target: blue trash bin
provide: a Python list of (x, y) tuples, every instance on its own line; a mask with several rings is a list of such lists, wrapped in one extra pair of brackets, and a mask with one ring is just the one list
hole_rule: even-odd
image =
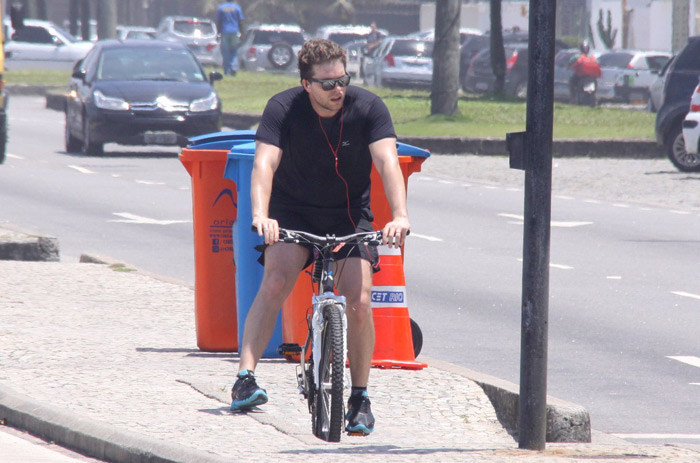
[[(234, 145), (227, 156), (226, 167), (224, 177), (235, 181), (239, 200), (238, 203), (237, 218), (233, 226), (233, 240), (236, 269), (235, 274), (237, 317), (239, 327), (244, 327), (245, 321), (262, 280), (264, 267), (257, 261), (259, 254), (254, 248), (258, 245), (263, 243), (263, 239), (252, 228), (252, 214), (250, 198), (251, 184), (251, 175), (253, 167), (255, 142)], [(270, 341), (263, 354), (264, 358), (278, 357), (277, 348), (282, 342), (282, 332), (281, 317), (278, 313), (276, 324)], [(243, 329), (238, 329), (239, 347), (242, 343)]]

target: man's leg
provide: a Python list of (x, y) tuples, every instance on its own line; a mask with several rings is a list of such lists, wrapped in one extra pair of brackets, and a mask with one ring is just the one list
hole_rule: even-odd
[(239, 371), (246, 370), (254, 370), (272, 335), (276, 318), (282, 304), (293, 288), (305, 262), (308, 257), (309, 250), (299, 245), (279, 242), (266, 248), (263, 280), (247, 316), (245, 324), (243, 339), (239, 350), (240, 354)]
[(225, 76), (231, 74), (231, 58), (232, 60), (231, 51), (230, 40), (227, 34), (221, 34), (220, 45), (220, 49), (222, 56), (222, 65)]
[(350, 434), (367, 435), (373, 431), (375, 422), (371, 410), (367, 388), (375, 340), (375, 335), (372, 310), (370, 303), (371, 294), (372, 274), (370, 262), (358, 257), (351, 257), (338, 262), (337, 266), (338, 282), (338, 292), (346, 297), (347, 303), (346, 311), (348, 323), (348, 352), (352, 382), (352, 392), (348, 402), (347, 424), (346, 428)]
[(245, 324), (243, 340), (239, 350), (240, 354), (239, 370), (236, 382), (233, 387), (231, 409), (235, 411), (248, 410), (255, 406), (266, 403), (268, 399), (266, 391), (257, 385), (254, 375), (254, 370), (266, 347), (271, 337), (280, 307), (294, 286), (304, 263), (307, 259), (309, 251), (301, 246), (279, 242), (265, 249), (265, 269), (260, 288), (249, 311)]

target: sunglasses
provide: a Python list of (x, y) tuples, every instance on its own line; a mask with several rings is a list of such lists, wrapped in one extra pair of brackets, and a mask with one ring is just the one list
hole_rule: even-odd
[(351, 76), (346, 74), (342, 77), (335, 79), (317, 79), (310, 77), (307, 79), (311, 82), (316, 82), (320, 83), (323, 90), (326, 91), (330, 91), (334, 89), (336, 85), (342, 88), (348, 86), (351, 80)]

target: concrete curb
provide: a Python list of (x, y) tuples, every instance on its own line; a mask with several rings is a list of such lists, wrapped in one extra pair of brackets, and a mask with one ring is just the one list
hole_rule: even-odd
[[(663, 149), (654, 140), (636, 139), (616, 139), (612, 140), (594, 139), (554, 139), (553, 144), (553, 156), (558, 158), (571, 157), (582, 157), (603, 158), (608, 157), (634, 159), (647, 159), (662, 158), (666, 156)], [(400, 137), (399, 141), (426, 149), (434, 153), (447, 154), (504, 155), (508, 155), (505, 138), (441, 137), (428, 137), (407, 136)], [(222, 124), (233, 129), (250, 129), (260, 122), (261, 115), (249, 113), (223, 113), (222, 118)], [(65, 104), (66, 95), (44, 92), (46, 99), (46, 108), (65, 112)]]
[(223, 463), (229, 460), (177, 444), (167, 443), (129, 432), (117, 430), (113, 427), (98, 421), (82, 417), (70, 412), (42, 404), (0, 385), (0, 417), (9, 426), (27, 431), (32, 434), (48, 441), (52, 441), (64, 447), (103, 461), (119, 462), (166, 463)]
[[(518, 429), (519, 401), (519, 386), (513, 383), (463, 367), (432, 358), (423, 357), (425, 361), (433, 367), (461, 375), (477, 383), (483, 390), (493, 405), (500, 423), (512, 434), (517, 437)], [(557, 442), (561, 443), (568, 442), (590, 443), (592, 438), (589, 413), (585, 408), (579, 405), (549, 396), (547, 396), (546, 421), (546, 441), (553, 443)]]
[(41, 261), (59, 261), (59, 244), (56, 238), (32, 235), (2, 228), (0, 231), (0, 260)]

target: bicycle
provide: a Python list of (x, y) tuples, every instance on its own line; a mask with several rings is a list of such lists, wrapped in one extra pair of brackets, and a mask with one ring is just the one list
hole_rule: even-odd
[(362, 232), (340, 237), (329, 235), (323, 237), (300, 231), (280, 229), (279, 233), (281, 242), (311, 245), (319, 252), (314, 261), (313, 281), (318, 283), (318, 292), (312, 297), (313, 308), (311, 316), (307, 316), (308, 335), (304, 346), (286, 343), (278, 347), (278, 354), (285, 356), (299, 355), (300, 363), (297, 367), (297, 378), (299, 391), (307, 401), (312, 418), (312, 431), (316, 437), (329, 442), (339, 442), (344, 424), (345, 406), (343, 399), (347, 344), (347, 335), (346, 300), (344, 296), (334, 294), (334, 263), (333, 250), (340, 245), (366, 245), (377, 246), (382, 244), (382, 231)]

